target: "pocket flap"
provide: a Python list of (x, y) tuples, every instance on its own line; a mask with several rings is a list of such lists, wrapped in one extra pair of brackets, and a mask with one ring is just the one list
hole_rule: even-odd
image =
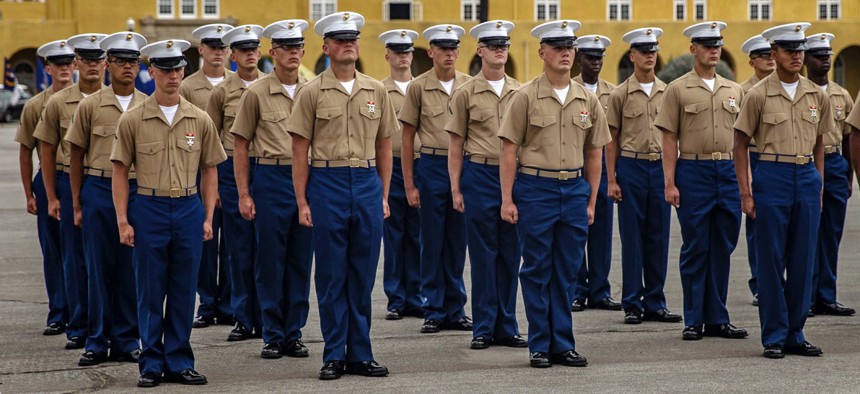
[(557, 121), (557, 117), (553, 115), (543, 115), (539, 116), (530, 116), (529, 121), (530, 125), (538, 127), (546, 127), (556, 123)]
[(287, 118), (287, 114), (286, 111), (273, 111), (271, 112), (265, 112), (261, 113), (261, 119), (265, 121), (274, 122), (278, 122), (283, 120)]
[(469, 115), (470, 115), (470, 120), (481, 122), (485, 121), (489, 119), (494, 116), (494, 111), (491, 109), (487, 109), (485, 110), (471, 111)]
[(143, 143), (137, 144), (137, 150), (136, 148), (137, 153), (144, 154), (155, 154), (164, 150), (166, 146), (165, 141), (152, 141), (154, 142)]
[(116, 126), (94, 126), (93, 129), (93, 134), (99, 136), (106, 137), (115, 135), (116, 130)]
[(735, 114), (739, 112), (739, 108), (736, 101), (734, 106), (731, 106), (728, 101), (728, 100), (722, 102), (723, 106), (723, 107), (726, 111), (730, 113)]
[(639, 106), (629, 106), (624, 108), (623, 112), (623, 116), (627, 118), (634, 118), (638, 117), (644, 113), (644, 108), (643, 108)]
[(762, 122), (768, 124), (776, 125), (784, 122), (788, 119), (788, 115), (784, 113), (770, 113), (762, 115)]
[(325, 119), (329, 120), (340, 116), (343, 112), (342, 108), (338, 107), (331, 107), (325, 108), (318, 109), (316, 113), (316, 117), (320, 119)]
[(708, 103), (696, 103), (692, 104), (689, 104), (684, 107), (684, 111), (687, 113), (693, 114), (697, 114), (701, 112), (709, 107)]
[(429, 117), (435, 117), (443, 113), (445, 109), (445, 107), (441, 106), (422, 106), (421, 113), (423, 115), (425, 115)]

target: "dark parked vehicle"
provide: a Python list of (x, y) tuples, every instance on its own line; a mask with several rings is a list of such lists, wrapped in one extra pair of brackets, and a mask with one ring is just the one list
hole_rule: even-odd
[(27, 91), (21, 90), (20, 93), (16, 101), (14, 91), (4, 90), (0, 90), (0, 122), (10, 123), (20, 118), (24, 105), (33, 96)]

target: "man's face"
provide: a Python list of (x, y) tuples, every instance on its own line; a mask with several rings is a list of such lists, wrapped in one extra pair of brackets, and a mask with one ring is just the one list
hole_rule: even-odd
[(231, 60), (237, 64), (239, 68), (248, 69), (256, 67), (258, 62), (260, 58), (260, 53), (259, 48), (248, 48), (246, 49), (236, 48), (231, 50)]
[(479, 44), (477, 50), (477, 55), (483, 59), (483, 61), (490, 65), (497, 66), (502, 66), (507, 62), (509, 53), (509, 45), (491, 45)]
[(169, 95), (178, 94), (180, 84), (184, 76), (184, 66), (176, 69), (163, 69), (152, 67), (150, 70), (151, 75), (155, 83), (157, 92), (158, 91)]
[(117, 58), (109, 55), (108, 60), (108, 70), (113, 81), (126, 85), (133, 84), (140, 68), (140, 64), (139, 59), (135, 59)]
[(721, 46), (708, 46), (700, 44), (692, 44), (690, 48), (691, 53), (694, 57), (696, 63), (705, 68), (716, 67), (719, 62), (721, 54)]
[(86, 59), (79, 57), (75, 60), (77, 60), (78, 69), (80, 70), (79, 77), (81, 80), (89, 82), (96, 82), (103, 78), (106, 64), (105, 59)]
[(813, 55), (807, 54), (805, 57), (805, 63), (808, 70), (813, 73), (818, 74), (824, 74), (829, 72), (831, 68), (831, 55)]
[(71, 81), (74, 73), (76, 69), (76, 62), (74, 59), (71, 63), (65, 64), (59, 64), (49, 63), (46, 67), (47, 73), (51, 76), (54, 81), (63, 83), (67, 83)]
[(388, 49), (385, 56), (385, 60), (387, 61), (391, 68), (398, 70), (406, 70), (410, 69), (413, 59), (413, 52), (395, 52)]
[(546, 67), (553, 71), (560, 72), (569, 73), (573, 65), (575, 54), (575, 46), (554, 46), (545, 44), (541, 44), (539, 51), (539, 57), (543, 60)]
[(771, 56), (774, 58), (777, 68), (789, 73), (796, 74), (801, 71), (804, 61), (804, 51), (800, 50), (788, 50), (781, 47), (775, 47), (771, 52)]
[(633, 64), (635, 69), (640, 70), (646, 72), (650, 72), (654, 70), (656, 63), (657, 55), (657, 51), (642, 51), (635, 49), (630, 49), (630, 59)]
[(215, 47), (203, 44), (198, 49), (200, 55), (204, 62), (204, 63), (219, 67), (223, 67), (226, 57), (227, 51), (227, 47)]
[(585, 54), (580, 52), (576, 58), (579, 59), (580, 67), (583, 73), (592, 76), (598, 76), (601, 70), (604, 58), (601, 56), (594, 56)]
[(428, 56), (433, 60), (434, 68), (438, 68), (444, 70), (450, 70), (455, 67), (455, 63), (459, 55), (459, 48), (446, 48), (430, 45), (428, 52)]
[(359, 53), (359, 45), (357, 39), (347, 40), (329, 38), (324, 40), (323, 50), (326, 55), (330, 57), (330, 61), (337, 63), (353, 63), (357, 62)]
[(275, 46), (268, 52), (273, 59), (277, 68), (280, 68), (289, 71), (297, 70), (301, 64), (301, 60), (305, 53), (304, 44), (299, 45), (285, 46)]
[(761, 73), (768, 74), (774, 71), (776, 66), (773, 57), (769, 51), (768, 53), (764, 54), (755, 55), (751, 56), (750, 60), (750, 64), (754, 69), (757, 73)]

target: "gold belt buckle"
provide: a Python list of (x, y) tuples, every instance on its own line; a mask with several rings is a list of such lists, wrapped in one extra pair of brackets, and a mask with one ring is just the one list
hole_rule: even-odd
[(179, 198), (180, 196), (181, 189), (179, 188), (170, 188), (169, 191), (169, 197), (172, 198)]
[(359, 159), (355, 158), (349, 158), (349, 167), (356, 168), (354, 167), (359, 167), (360, 161)]
[(712, 160), (713, 160), (717, 161), (722, 160), (722, 152), (713, 152), (712, 155)]
[(796, 156), (795, 159), (795, 164), (801, 165), (804, 164), (808, 164), (809, 162), (809, 158), (804, 156)]
[(648, 160), (651, 161), (655, 161), (659, 160), (659, 153), (648, 153)]
[(569, 179), (570, 179), (570, 173), (567, 171), (559, 171), (558, 174), (558, 179), (561, 180), (565, 181)]

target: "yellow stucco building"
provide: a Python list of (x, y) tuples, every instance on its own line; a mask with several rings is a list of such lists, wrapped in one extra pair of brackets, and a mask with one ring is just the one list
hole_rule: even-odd
[[(375, 38), (384, 31), (401, 27), (419, 31), (436, 24), (449, 23), (461, 25), (467, 30), (479, 22), (482, 14), (488, 19), (507, 19), (516, 23), (510, 52), (509, 73), (523, 82), (541, 73), (542, 64), (537, 55), (538, 43), (528, 33), (533, 27), (547, 20), (576, 19), (583, 23), (578, 35), (601, 34), (610, 37), (613, 43), (607, 51), (602, 77), (614, 83), (630, 73), (630, 65), (626, 58), (628, 47), (620, 40), (623, 33), (639, 27), (656, 26), (665, 30), (660, 42), (659, 66), (688, 52), (689, 42), (681, 33), (685, 27), (702, 20), (720, 20), (728, 23), (724, 41), (723, 57), (741, 82), (753, 73), (740, 47), (745, 40), (771, 26), (797, 21), (810, 21), (813, 26), (808, 33), (829, 32), (835, 34), (833, 79), (845, 85), (854, 96), (860, 88), (860, 5), (860, 0), (28, 0), (0, 0), (0, 55), (11, 60), (15, 72), (21, 82), (32, 86), (36, 48), (46, 42), (88, 32), (110, 33), (132, 28), (151, 41), (168, 38), (191, 39), (191, 32), (196, 26), (217, 21), (234, 24), (251, 23), (265, 25), (281, 19), (296, 18), (306, 19), (313, 25), (315, 20), (328, 13), (348, 10), (363, 14), (368, 21), (362, 32), (359, 70), (380, 79), (387, 75), (387, 64), (383, 61), (384, 46)], [(308, 31), (304, 66), (311, 70), (321, 70), (325, 64), (320, 37)], [(476, 42), (468, 36), (462, 40), (458, 69), (467, 73), (475, 60)], [(430, 62), (425, 53), (427, 43), (422, 37), (416, 44), (415, 73), (429, 69)], [(188, 52), (194, 65), (196, 49)], [(263, 42), (264, 54), (270, 43)]]

